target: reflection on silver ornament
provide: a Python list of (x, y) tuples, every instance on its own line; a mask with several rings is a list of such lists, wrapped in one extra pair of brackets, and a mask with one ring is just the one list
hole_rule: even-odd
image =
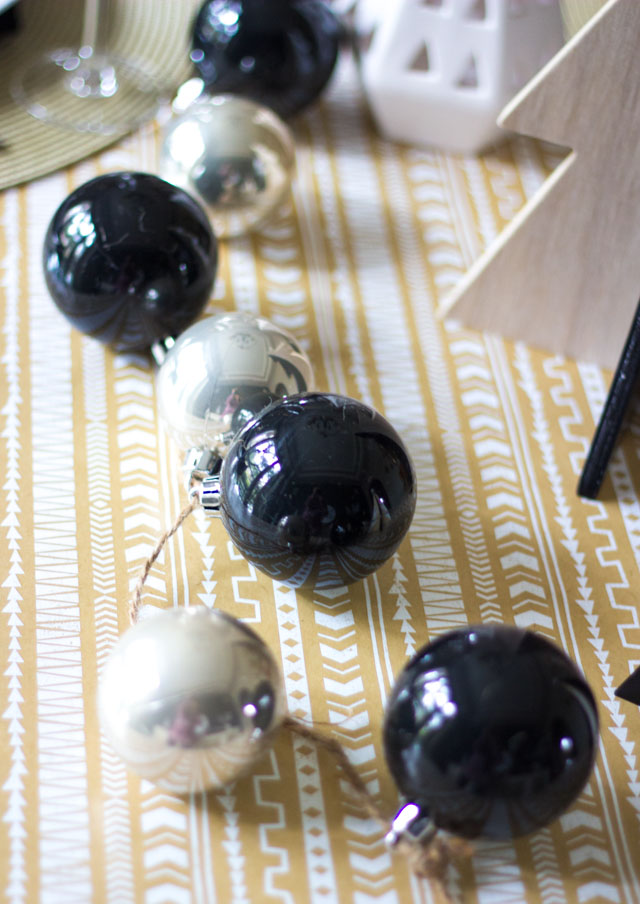
[(311, 388), (313, 377), (310, 361), (292, 336), (264, 319), (240, 312), (232, 312), (203, 319), (185, 331), (169, 351), (157, 374), (157, 395), (159, 415), (168, 432), (181, 449), (210, 449), (222, 454), (234, 437), (247, 422), (273, 401)]
[(243, 234), (262, 225), (280, 205), (289, 191), (295, 159), (293, 140), (289, 129), (272, 110), (244, 98), (227, 95), (212, 96), (200, 95), (184, 111), (169, 122), (164, 134), (158, 170), (163, 178), (196, 196), (209, 212), (217, 238), (229, 238)]
[(168, 609), (141, 621), (125, 633), (109, 656), (101, 680), (98, 699), (102, 727), (117, 753), (135, 774), (179, 794), (224, 786), (246, 771), (266, 747), (285, 715), (284, 695), (280, 673), (267, 647), (256, 634), (240, 622), (223, 613), (202, 607)]

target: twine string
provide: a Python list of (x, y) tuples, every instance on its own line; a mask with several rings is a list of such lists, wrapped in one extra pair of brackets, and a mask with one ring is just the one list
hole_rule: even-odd
[[(424, 840), (414, 839), (406, 833), (400, 836), (394, 848), (405, 856), (413, 872), (419, 877), (434, 881), (447, 901), (452, 901), (445, 883), (449, 867), (455, 859), (469, 856), (471, 852), (470, 845), (465, 840), (442, 834), (436, 830)], [(385, 833), (389, 831), (391, 820), (381, 809), (365, 783), (350, 761), (343, 747), (335, 738), (326, 735), (288, 715), (282, 724), (285, 729), (312, 742), (329, 753), (339, 764), (348, 782), (355, 792), (363, 809), (370, 818), (374, 819)]]
[[(413, 839), (407, 834), (401, 835), (393, 847), (406, 857), (413, 872), (420, 877), (435, 881), (447, 901), (451, 900), (445, 884), (448, 868), (454, 859), (469, 855), (470, 850), (467, 842), (435, 831), (424, 840)], [(311, 742), (331, 755), (340, 767), (347, 781), (355, 793), (366, 815), (375, 821), (386, 835), (389, 830), (392, 820), (383, 812), (356, 769), (351, 763), (342, 745), (333, 737), (324, 733), (288, 715), (283, 722), (283, 727), (292, 733)], [(132, 625), (137, 622), (142, 602), (143, 589), (152, 568), (167, 543), (193, 511), (201, 505), (200, 500), (196, 494), (179, 514), (172, 525), (162, 534), (144, 564), (133, 591), (129, 606), (129, 618)]]
[(172, 525), (159, 538), (154, 548), (145, 562), (135, 586), (129, 605), (129, 621), (133, 626), (137, 621), (142, 602), (142, 592), (147, 579), (152, 568), (168, 541), (180, 528), (186, 519), (200, 504), (199, 498), (194, 497), (181, 511)]
[(317, 746), (327, 751), (339, 764), (347, 780), (359, 798), (362, 805), (368, 816), (376, 821), (384, 832), (388, 832), (390, 821), (384, 815), (361, 777), (348, 758), (342, 745), (333, 737), (320, 732), (290, 716), (286, 716), (283, 722), (283, 728), (307, 740), (311, 741)]

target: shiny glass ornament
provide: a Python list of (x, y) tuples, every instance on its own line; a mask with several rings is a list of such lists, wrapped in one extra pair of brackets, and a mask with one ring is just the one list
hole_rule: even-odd
[(306, 107), (316, 99), (331, 76), (338, 54), (340, 27), (337, 19), (323, 0), (210, 0), (200, 8), (194, 26), (191, 57), (200, 75), (209, 88), (216, 93), (240, 94), (269, 107), (285, 119)]
[(238, 236), (262, 225), (278, 208), (289, 192), (295, 158), (293, 140), (288, 127), (272, 111), (249, 100), (228, 95), (211, 97), (205, 94), (193, 101), (184, 112), (173, 118), (165, 128), (159, 163), (159, 173), (163, 178), (195, 195), (208, 211), (218, 239)]
[(232, 444), (221, 468), (217, 501), (224, 524), (237, 548), (251, 563), (280, 582), (297, 587), (314, 584), (327, 588), (357, 581), (379, 568), (397, 549), (411, 523), (416, 501), (416, 484), (412, 462), (400, 437), (385, 418), (368, 406), (351, 398), (325, 393), (309, 393), (275, 402), (244, 427)]
[(206, 215), (198, 203), (184, 191), (153, 175), (143, 173), (119, 172), (96, 177), (73, 191), (59, 207), (52, 218), (44, 240), (43, 260), (46, 283), (54, 302), (76, 328), (114, 346), (119, 351), (146, 349), (170, 336), (175, 336), (191, 324), (207, 303), (214, 283), (217, 264), (217, 244)]
[(281, 677), (271, 654), (260, 638), (242, 623), (221, 612), (203, 607), (165, 609), (137, 623), (122, 636), (109, 656), (99, 685), (98, 702), (101, 725), (114, 748), (129, 768), (139, 776), (179, 794), (225, 786), (251, 767), (267, 745), (285, 715), (284, 695)]
[(437, 827), (465, 837), (509, 838), (541, 829), (561, 814), (575, 799), (589, 778), (597, 751), (598, 719), (593, 693), (575, 664), (556, 646), (538, 634), (503, 625), (485, 625), (446, 633), (419, 651), (398, 677), (388, 704), (384, 727), (385, 754), (391, 772), (404, 797)]
[(313, 378), (310, 361), (292, 336), (263, 318), (239, 312), (232, 312), (202, 319), (184, 332), (169, 351), (158, 372), (156, 386), (159, 416), (165, 427), (179, 447), (184, 450), (194, 448), (224, 451), (232, 439), (249, 420), (272, 402), (285, 396), (302, 392), (311, 387)]

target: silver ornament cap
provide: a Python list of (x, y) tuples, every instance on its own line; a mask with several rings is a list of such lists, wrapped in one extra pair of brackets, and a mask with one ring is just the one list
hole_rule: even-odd
[(102, 727), (117, 753), (135, 774), (179, 794), (222, 787), (250, 768), (264, 750), (286, 713), (281, 675), (266, 645), (253, 631), (229, 615), (203, 607), (187, 607), (161, 611), (130, 628), (117, 643), (107, 661), (99, 684), (98, 703)]
[(240, 312), (232, 312), (206, 318), (189, 327), (176, 341), (158, 370), (156, 388), (159, 418), (180, 449), (212, 449), (222, 455), (244, 424), (273, 401), (312, 388), (313, 374), (309, 359), (293, 337), (265, 319)]
[(289, 192), (295, 161), (294, 145), (290, 130), (273, 111), (245, 98), (228, 95), (211, 96), (203, 94), (195, 98), (181, 113), (171, 119), (164, 130), (159, 163), (159, 174), (166, 180), (195, 195), (208, 211), (217, 237), (224, 239), (244, 234), (262, 225), (279, 207)]

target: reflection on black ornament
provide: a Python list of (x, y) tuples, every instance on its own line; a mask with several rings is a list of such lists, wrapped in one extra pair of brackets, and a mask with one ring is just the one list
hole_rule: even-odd
[(234, 543), (248, 560), (275, 579), (294, 587), (313, 584), (327, 588), (359, 580), (377, 569), (395, 552), (411, 523), (416, 501), (415, 475), (407, 450), (393, 427), (376, 411), (353, 399), (330, 394), (310, 393), (286, 398), (269, 406), (236, 437), (224, 462), (220, 479), (220, 508), (223, 521)]
[(554, 820), (576, 799), (590, 775), (597, 749), (598, 721), (593, 694), (579, 670), (561, 650), (538, 634), (503, 625), (488, 625), (450, 632), (425, 647), (410, 661), (398, 678), (386, 714), (383, 736), (387, 761), (400, 792), (438, 827), (467, 838), (477, 837), (506, 838), (533, 832)]
[(217, 244), (204, 211), (187, 193), (150, 174), (121, 172), (99, 176), (73, 191), (54, 213), (45, 238), (43, 259), (46, 282), (54, 302), (77, 329), (112, 345), (119, 351), (147, 349), (156, 342), (176, 336), (191, 324), (207, 303), (214, 283), (217, 263)]
[(310, 104), (321, 92), (332, 73), (337, 57), (340, 33), (338, 20), (326, 4), (320, 0), (209, 0), (201, 8), (195, 22), (191, 55), (201, 77), (209, 88), (217, 93), (239, 94), (270, 107), (283, 118), (291, 116)]

